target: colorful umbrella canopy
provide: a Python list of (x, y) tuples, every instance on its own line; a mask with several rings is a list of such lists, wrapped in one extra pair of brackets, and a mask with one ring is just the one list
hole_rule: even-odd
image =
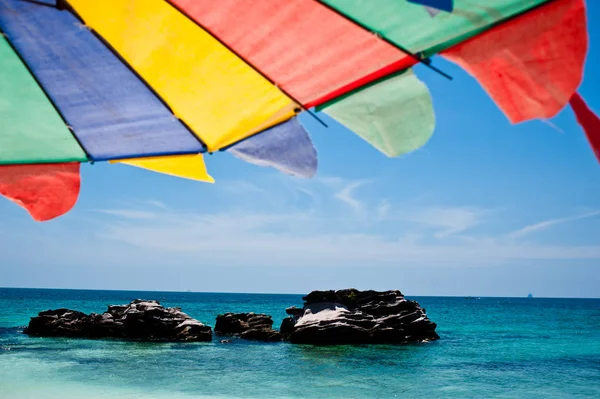
[(537, 118), (551, 118), (570, 103), (600, 160), (600, 121), (576, 92), (581, 82), (587, 49), (585, 0), (488, 0), (480, 3), (464, 0), (217, 0), (0, 0), (0, 153), (0, 193), (28, 210), (36, 221), (49, 220), (68, 212), (77, 201), (80, 185), (79, 164), (85, 162), (121, 163), (191, 179), (213, 182), (204, 165), (202, 153), (224, 151), (251, 163), (274, 167), (288, 174), (309, 178), (317, 172), (317, 154), (308, 134), (296, 116), (302, 112), (325, 113), (392, 158), (421, 148), (434, 132), (435, 118), (429, 91), (410, 69), (419, 62), (443, 74), (432, 65), (430, 57), (438, 54), (456, 63), (476, 78), (513, 124)]

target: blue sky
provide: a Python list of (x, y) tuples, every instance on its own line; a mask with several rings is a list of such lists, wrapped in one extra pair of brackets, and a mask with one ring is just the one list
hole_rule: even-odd
[[(408, 295), (437, 295), (540, 296), (600, 297), (600, 168), (569, 107), (552, 120), (511, 125), (476, 82), (457, 67), (436, 56), (435, 64), (455, 77), (452, 83), (419, 66), (415, 71), (430, 86), (438, 123), (432, 140), (422, 149), (405, 157), (389, 159), (320, 113), (330, 126), (327, 130), (310, 118), (303, 118), (320, 155), (318, 177), (308, 180), (289, 177), (270, 169), (247, 164), (225, 153), (207, 156), (207, 167), (218, 183), (211, 185), (165, 176), (123, 165), (83, 165), (81, 198), (71, 214), (47, 223), (34, 223), (22, 209), (0, 198), (0, 286), (111, 289), (305, 293), (313, 289), (353, 288), (400, 289)], [(600, 15), (600, 5), (588, 1), (590, 43), (585, 76), (580, 92), (592, 108), (600, 112), (600, 55), (600, 25), (593, 24), (594, 15)]]

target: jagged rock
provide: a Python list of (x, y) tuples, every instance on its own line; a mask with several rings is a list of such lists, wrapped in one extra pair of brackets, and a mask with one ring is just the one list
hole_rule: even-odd
[(110, 305), (105, 313), (99, 314), (92, 313), (88, 315), (84, 313), (67, 309), (50, 310), (39, 313), (37, 317), (32, 317), (29, 324), (24, 333), (32, 336), (53, 337), (110, 338), (132, 339), (150, 341), (212, 341), (212, 332), (211, 328), (192, 318), (177, 308), (164, 308), (158, 301), (137, 299), (127, 305)]
[(293, 306), (285, 310), (291, 316), (283, 320), (280, 330), (284, 339), (300, 344), (346, 344), (423, 342), (440, 339), (435, 330), (437, 325), (429, 320), (423, 308), (415, 301), (406, 300), (400, 291), (359, 291), (354, 288), (336, 291), (314, 291), (303, 298), (304, 306), (301, 310)]
[[(43, 331), (47, 329), (49, 330), (47, 336), (55, 336), (74, 337), (79, 336), (85, 333), (87, 329), (87, 320), (88, 316), (84, 313), (62, 308), (61, 309), (51, 310), (40, 312), (38, 317), (32, 318), (28, 327), (24, 331)], [(48, 325), (54, 327), (49, 329), (48, 329)]]
[(295, 319), (292, 317), (288, 317), (284, 319), (283, 320), (280, 327), (280, 333), (284, 336), (291, 334), (293, 330), (293, 328), (295, 324)]
[(292, 306), (287, 308), (286, 309), (286, 314), (287, 314), (293, 317), (297, 317), (301, 316), (304, 312), (304, 310), (296, 307), (297, 306)]
[(245, 313), (225, 313), (217, 316), (215, 327), (215, 333), (219, 335), (234, 336), (238, 336), (243, 339), (270, 342), (281, 341), (281, 334), (272, 329), (273, 320), (270, 316), (265, 314)]

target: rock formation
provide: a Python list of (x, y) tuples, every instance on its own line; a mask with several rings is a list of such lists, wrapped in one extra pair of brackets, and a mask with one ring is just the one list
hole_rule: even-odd
[(273, 321), (271, 316), (265, 314), (245, 313), (225, 313), (217, 316), (215, 327), (215, 333), (219, 335), (234, 336), (238, 336), (243, 339), (270, 342), (281, 341), (282, 338), (280, 333), (272, 329)]
[(110, 338), (117, 338), (150, 341), (212, 341), (212, 335), (211, 328), (185, 314), (180, 308), (164, 308), (158, 301), (137, 299), (127, 305), (117, 305), (109, 306), (107, 311), (101, 315), (93, 313), (89, 315), (81, 312), (67, 309), (50, 310), (39, 313), (37, 317), (32, 317), (29, 324), (24, 333), (32, 336), (53, 337)]
[(294, 307), (286, 309), (286, 313), (291, 316), (283, 320), (280, 330), (286, 340), (300, 344), (347, 344), (424, 342), (440, 338), (435, 331), (437, 325), (429, 320), (423, 308), (415, 301), (406, 300), (400, 291), (359, 291), (354, 288), (336, 291), (314, 291), (302, 298), (305, 306), (301, 309)]
[[(285, 310), (290, 317), (283, 320), (279, 331), (273, 330), (273, 321), (270, 315), (251, 313), (229, 313), (217, 315), (215, 333), (222, 336), (235, 336), (243, 339), (268, 342), (288, 341), (294, 344), (363, 344), (424, 342), (439, 339), (435, 330), (437, 325), (429, 320), (424, 309), (416, 302), (405, 299), (400, 291), (359, 291), (355, 289), (335, 291), (314, 291), (304, 297), (304, 308), (291, 307)], [(180, 308), (165, 308), (156, 300), (136, 300), (127, 305), (112, 305), (102, 314), (86, 314), (75, 310), (61, 309), (44, 311), (32, 318), (24, 333), (32, 336), (53, 337), (113, 338), (151, 341), (212, 341), (212, 329), (182, 312)], [(224, 339), (219, 342), (228, 343), (232, 340)]]

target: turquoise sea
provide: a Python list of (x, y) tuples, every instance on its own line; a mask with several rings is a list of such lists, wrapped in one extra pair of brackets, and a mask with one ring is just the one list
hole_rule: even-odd
[(42, 310), (65, 307), (91, 312), (103, 312), (108, 304), (121, 304), (137, 298), (156, 299), (166, 306), (180, 306), (184, 312), (212, 326), (217, 314), (229, 311), (251, 311), (272, 314), (277, 327), (285, 314), (285, 307), (302, 304), (300, 295), (287, 295), (15, 289), (0, 289), (0, 399), (139, 398), (517, 398), (600, 398), (600, 299), (582, 299), (411, 297), (425, 307), (430, 318), (438, 324), (439, 341), (411, 346), (342, 346), (322, 347), (256, 343), (237, 340), (230, 344), (220, 344), (217, 338), (211, 343), (138, 343), (103, 340), (30, 338), (20, 333), (30, 318)]

